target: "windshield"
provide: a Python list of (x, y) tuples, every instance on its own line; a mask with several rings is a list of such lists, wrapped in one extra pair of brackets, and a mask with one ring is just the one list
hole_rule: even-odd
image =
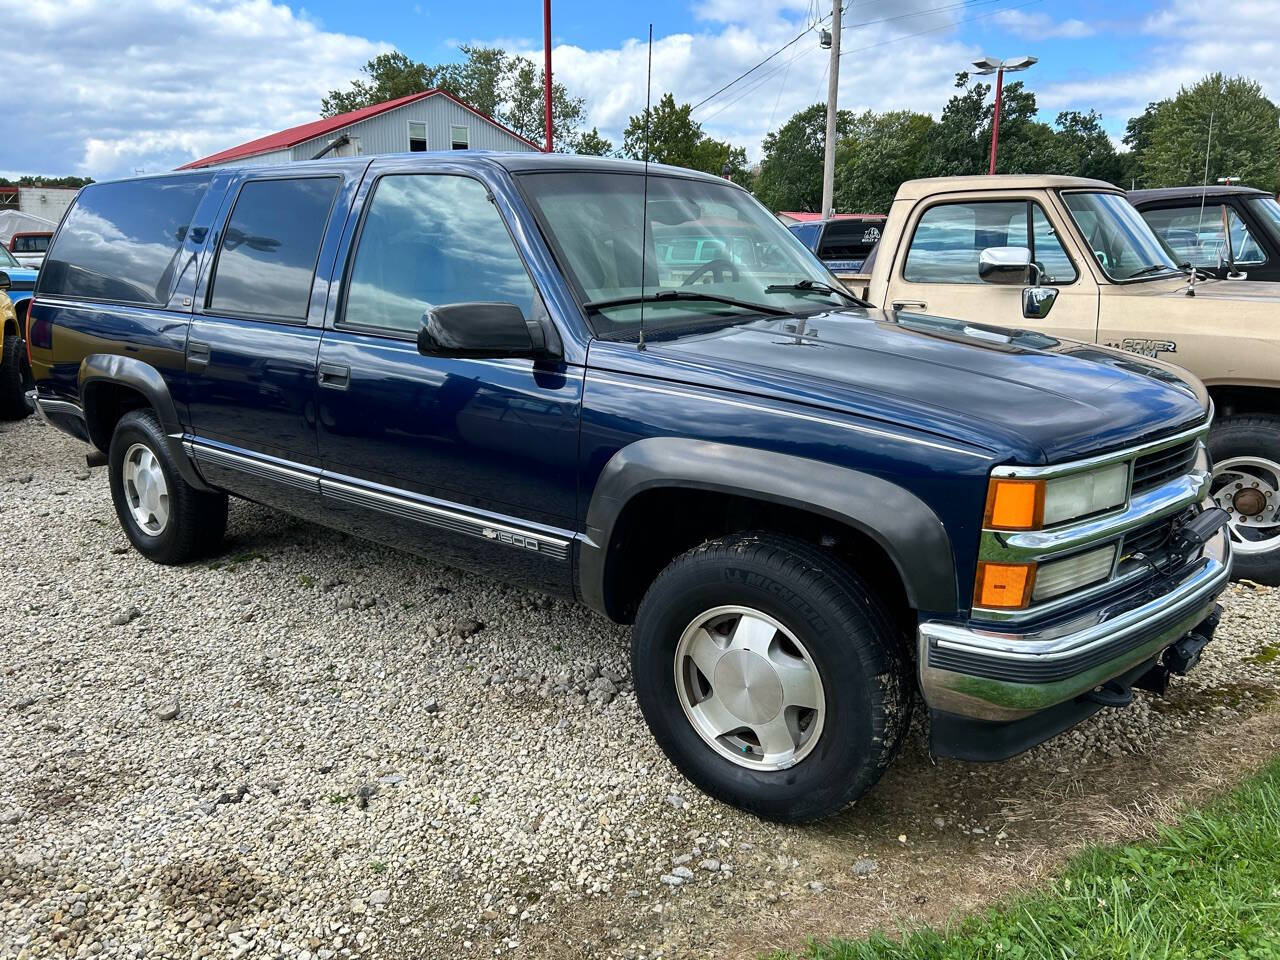
[(1268, 230), (1276, 240), (1280, 242), (1280, 203), (1275, 198), (1268, 196), (1257, 196), (1249, 199), (1250, 204), (1255, 212), (1265, 224)]
[(1106, 193), (1063, 193), (1063, 199), (1095, 258), (1106, 275), (1113, 280), (1154, 279), (1179, 273), (1178, 267), (1168, 251), (1134, 207), (1122, 196)]
[[(784, 289), (805, 281), (822, 285), (838, 283), (803, 244), (746, 192), (732, 185), (663, 175), (648, 176), (646, 229), (642, 229), (641, 211), (645, 206), (645, 177), (635, 173), (590, 173), (578, 172), (523, 174), (520, 183), (578, 298), (586, 305), (640, 296), (643, 259), (645, 297), (667, 291), (726, 298), (777, 310), (810, 312), (845, 303), (847, 299), (814, 288)], [(752, 315), (750, 308), (705, 300), (672, 297), (643, 305), (645, 333), (715, 321), (733, 322)], [(638, 302), (588, 307), (589, 320), (598, 336), (626, 337), (637, 333), (641, 314)], [(642, 232), (648, 236), (642, 259)]]
[(22, 265), (2, 246), (0, 246), (0, 268), (9, 267), (19, 267)]

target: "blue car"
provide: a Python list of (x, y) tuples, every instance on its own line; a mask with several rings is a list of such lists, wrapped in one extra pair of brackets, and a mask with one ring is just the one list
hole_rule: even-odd
[[(721, 177), (607, 158), (471, 152), (349, 158), (168, 174), (84, 187), (60, 226), (39, 279), (28, 332), (40, 416), (90, 445), (90, 462), (106, 464), (116, 516), (137, 553), (161, 564), (185, 563), (220, 548), (233, 495), (489, 576), (573, 599), (632, 629), (630, 682), (657, 742), (685, 775), (714, 797), (778, 821), (808, 821), (837, 811), (873, 787), (905, 738), (918, 694), (924, 695), (933, 754), (985, 761), (1009, 757), (1193, 668), (1213, 636), (1231, 566), (1223, 512), (1208, 501), (1210, 470), (1204, 444), (1213, 412), (1205, 389), (1192, 375), (1159, 361), (1021, 331), (872, 308), (837, 287), (811, 253), (747, 192)], [(719, 252), (673, 260), (654, 249), (676, 236)], [(733, 238), (750, 239), (752, 251), (733, 256)]]
[(20, 264), (7, 250), (0, 246), (0, 273), (8, 277), (7, 286), (0, 280), (0, 286), (14, 307), (15, 319), (6, 321), (2, 334), (4, 340), (0, 347), (0, 419), (16, 419), (26, 416), (31, 410), (25, 394), (32, 386), (24, 341), (27, 314), (38, 271)]

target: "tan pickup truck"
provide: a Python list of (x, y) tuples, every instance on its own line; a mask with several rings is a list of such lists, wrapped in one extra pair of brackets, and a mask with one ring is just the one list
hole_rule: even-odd
[(1156, 236), (1118, 188), (1100, 181), (1058, 176), (983, 176), (916, 180), (905, 183), (897, 193), (879, 244), (859, 275), (841, 277), (849, 289), (878, 306), (904, 314), (926, 312), (970, 322), (1032, 329), (1057, 337), (1115, 347), (1191, 369), (1209, 388), (1217, 411), (1209, 446), (1216, 465), (1212, 491), (1217, 502), (1230, 513), (1236, 576), (1280, 585), (1280, 283), (1200, 279), (1197, 283)]

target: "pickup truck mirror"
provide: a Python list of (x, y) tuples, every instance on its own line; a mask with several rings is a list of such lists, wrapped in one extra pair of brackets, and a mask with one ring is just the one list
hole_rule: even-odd
[(504, 302), (464, 302), (430, 308), (424, 314), (417, 338), (418, 350), (422, 355), (479, 358), (503, 358), (520, 357), (537, 359), (550, 356), (545, 331), (538, 322), (526, 320), (519, 306)]
[(0, 271), (0, 292), (7, 292), (11, 287), (11, 278), (6, 272)]
[(1031, 281), (1031, 257), (1029, 249), (1025, 247), (1005, 246), (1003, 247), (989, 247), (982, 250), (979, 257), (978, 272), (981, 280), (988, 283), (1014, 285), (1025, 285)]
[(1047, 317), (1058, 295), (1057, 288), (1036, 285), (1027, 287), (1023, 291), (1023, 312), (1024, 318), (1034, 320), (1042, 320)]

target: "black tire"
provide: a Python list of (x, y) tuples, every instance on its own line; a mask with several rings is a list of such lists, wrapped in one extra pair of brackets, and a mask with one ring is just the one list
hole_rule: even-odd
[(3, 354), (0, 358), (0, 420), (21, 420), (32, 412), (31, 407), (26, 397), (26, 392), (34, 386), (26, 355), (25, 342), (18, 336), (4, 336), (3, 341)]
[[(705, 543), (676, 558), (657, 578), (642, 601), (633, 632), (632, 669), (639, 704), (658, 744), (686, 777), (709, 795), (767, 819), (792, 823), (811, 821), (838, 812), (873, 786), (894, 757), (909, 727), (915, 693), (904, 645), (884, 607), (856, 574), (827, 553), (802, 540), (769, 533), (742, 533)], [(788, 769), (755, 771), (725, 758), (706, 742), (685, 715), (675, 681), (675, 656), (680, 636), (698, 615), (723, 605), (739, 605), (761, 611), (790, 630), (807, 650), (821, 679), (826, 709), (820, 736), (810, 752)]]
[[(222, 543), (227, 523), (228, 500), (225, 494), (199, 491), (186, 482), (172, 456), (167, 438), (154, 412), (149, 409), (129, 411), (118, 422), (112, 437), (108, 459), (109, 478), (113, 502), (120, 523), (134, 547), (149, 560), (166, 565), (180, 564), (215, 552)], [(168, 491), (168, 520), (155, 536), (144, 529), (134, 517), (126, 492), (124, 465), (126, 454), (136, 443), (145, 447), (158, 459)]]
[[(1238, 457), (1258, 457), (1280, 465), (1280, 416), (1265, 414), (1247, 414), (1223, 418), (1214, 425), (1209, 437), (1208, 446), (1213, 462), (1217, 464)], [(1249, 579), (1257, 583), (1270, 586), (1280, 585), (1280, 535), (1275, 538), (1276, 548), (1260, 553), (1244, 553), (1237, 549), (1233, 553), (1233, 579)]]

